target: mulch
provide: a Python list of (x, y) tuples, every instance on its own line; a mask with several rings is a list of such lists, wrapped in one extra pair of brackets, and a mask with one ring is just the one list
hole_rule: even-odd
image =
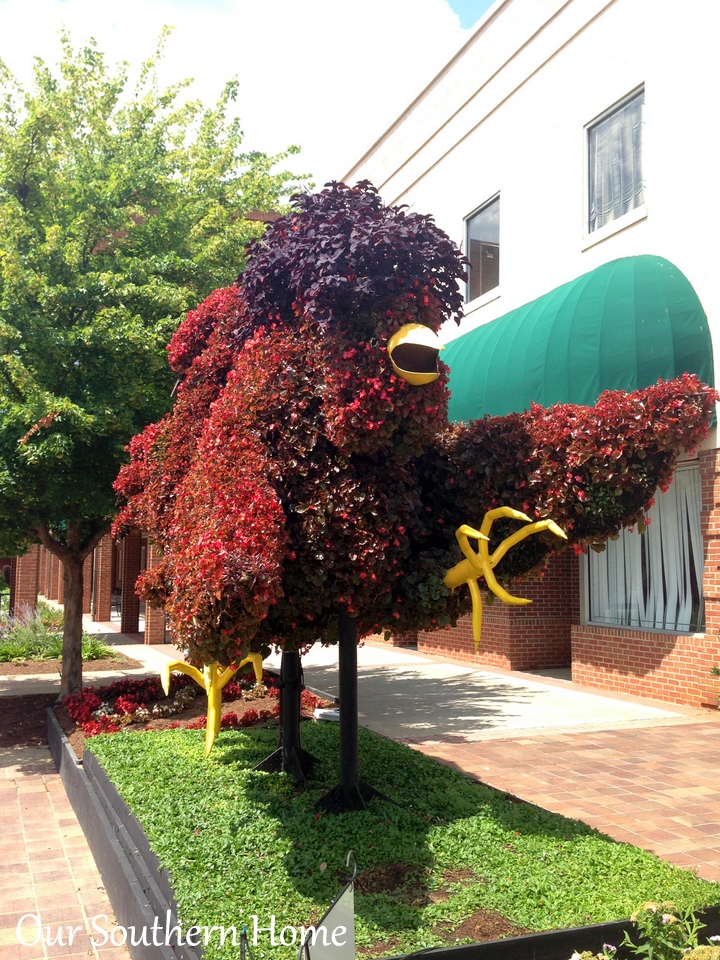
[[(0, 662), (0, 676), (10, 676), (34, 674), (61, 674), (61, 661), (57, 659), (14, 662)], [(102, 659), (83, 661), (83, 673), (92, 672), (137, 669), (143, 667), (142, 663), (119, 653), (113, 657)]]
[(0, 698), (0, 748), (27, 747), (41, 747), (47, 745), (47, 708), (57, 700), (57, 694), (36, 694), (32, 695), (7, 696)]
[[(189, 721), (205, 715), (207, 711), (207, 699), (201, 692), (192, 703), (180, 713), (166, 718), (154, 718), (147, 722), (127, 724), (126, 730), (161, 730), (177, 726), (179, 720), (183, 726)], [(277, 696), (267, 696), (262, 698), (229, 700), (222, 703), (222, 716), (233, 711), (240, 719), (246, 711), (273, 710), (277, 703)], [(62, 728), (78, 758), (82, 758), (86, 736), (69, 715), (62, 704), (56, 704), (55, 711)]]
[[(48, 694), (28, 694), (0, 697), (0, 748), (24, 747), (28, 746), (39, 747), (47, 745), (47, 707), (53, 705), (57, 700), (57, 693)], [(0, 676), (19, 676), (35, 674), (51, 675), (60, 673), (60, 660), (44, 660), (42, 661), (26, 661), (19, 663), (0, 662)], [(142, 664), (119, 653), (116, 657), (83, 662), (83, 672), (125, 670), (140, 668)]]
[[(53, 706), (63, 729), (78, 757), (82, 759), (85, 737), (59, 701), (56, 693), (46, 694), (26, 694), (0, 697), (0, 748), (47, 745), (47, 707)], [(177, 724), (178, 720), (183, 723), (204, 715), (207, 709), (207, 700), (201, 693), (182, 713), (168, 718), (155, 718), (147, 723), (130, 724), (127, 729), (163, 729)], [(34, 674), (51, 674), (60, 672), (60, 661), (55, 660), (0, 663), (0, 675), (15, 676)], [(263, 698), (243, 699), (223, 702), (223, 715), (233, 710), (240, 718), (247, 710), (273, 710), (277, 703), (277, 698), (268, 696)], [(99, 671), (116, 671), (140, 668), (143, 664), (122, 655), (112, 659), (88, 661), (83, 663), (83, 673)]]

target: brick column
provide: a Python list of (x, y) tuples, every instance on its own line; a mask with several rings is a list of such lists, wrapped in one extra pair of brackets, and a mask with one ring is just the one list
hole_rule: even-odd
[(48, 560), (47, 589), (47, 598), (54, 601), (58, 601), (58, 582), (57, 573), (59, 565), (59, 559), (53, 554), (49, 554)]
[(95, 549), (94, 574), (94, 599), (93, 620), (97, 622), (109, 622), (111, 618), (112, 593), (113, 585), (112, 573), (114, 545), (110, 535), (105, 535)]
[(8, 610), (9, 614), (13, 611), (16, 576), (17, 560), (18, 558), (14, 557), (10, 559), (9, 564), (10, 568), (9, 573), (9, 586), (10, 588), (8, 604)]
[(57, 602), (60, 604), (64, 604), (64, 568), (61, 562), (58, 559), (57, 564), (57, 583), (56, 592)]
[[(166, 642), (166, 620), (164, 607), (145, 603), (145, 628), (144, 643), (149, 644), (161, 644)], [(147, 546), (147, 569), (153, 569), (157, 564), (158, 560), (157, 549), (149, 540)]]
[(40, 546), (34, 545), (27, 554), (17, 558), (11, 568), (11, 613), (16, 614), (26, 609), (35, 610), (37, 606), (37, 600), (39, 581)]
[(720, 451), (716, 449), (704, 450), (699, 453), (699, 463), (702, 495), (701, 516), (701, 527), (705, 548), (705, 559), (703, 581), (703, 595), (705, 603), (705, 638), (714, 663), (720, 664)]
[(83, 599), (82, 610), (83, 614), (91, 614), (92, 602), (93, 572), (93, 551), (85, 559), (83, 567)]
[(142, 538), (139, 530), (132, 530), (124, 539), (124, 545), (121, 578), (121, 633), (139, 633), (139, 620), (140, 602), (135, 590), (136, 583), (141, 567), (141, 554)]
[(47, 565), (49, 555), (47, 550), (42, 545), (39, 549), (38, 585), (38, 590), (41, 595), (46, 596)]

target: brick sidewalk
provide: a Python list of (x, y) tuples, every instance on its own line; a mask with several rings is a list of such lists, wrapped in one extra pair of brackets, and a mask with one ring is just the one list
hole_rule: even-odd
[(720, 881), (720, 722), (714, 718), (707, 721), (656, 725), (602, 731), (523, 735), (513, 738), (470, 742), (456, 735), (407, 740), (407, 744), (488, 784), (544, 808), (584, 822), (619, 841), (639, 846), (681, 867), (695, 869), (703, 879)]
[[(41, 960), (61, 956), (66, 960), (87, 960), (88, 956), (103, 960), (130, 960), (127, 948), (112, 945), (110, 938), (103, 949), (100, 945), (105, 935), (112, 936), (114, 916), (99, 873), (48, 749), (25, 747), (0, 749), (0, 834), (3, 838), (2, 859), (0, 863), (0, 960)], [(62, 941), (49, 945), (39, 938), (35, 920), (26, 917), (21, 934), (23, 943), (18, 940), (17, 922), (26, 915), (38, 915), (43, 928), (50, 927), (50, 940), (57, 941), (58, 928), (62, 926)], [(77, 928), (69, 944), (68, 927)], [(95, 932), (92, 925), (94, 919), (102, 932)]]

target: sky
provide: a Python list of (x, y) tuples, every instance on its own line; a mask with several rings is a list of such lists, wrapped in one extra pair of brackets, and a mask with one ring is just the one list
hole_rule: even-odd
[(53, 65), (60, 56), (59, 29), (67, 28), (76, 47), (92, 37), (112, 62), (124, 60), (135, 66), (151, 55), (163, 24), (173, 26), (159, 78), (164, 85), (193, 76), (190, 95), (212, 105), (228, 81), (237, 75), (240, 85), (236, 109), (245, 135), (244, 148), (274, 155), (294, 143), (302, 152), (285, 163), (292, 171), (311, 174), (317, 186), (343, 176), (471, 35), (471, 29), (493, 0), (364, 0), (358, 4), (333, 0), (67, 0), (0, 0), (0, 58), (23, 83), (31, 79), (33, 58), (38, 56)]

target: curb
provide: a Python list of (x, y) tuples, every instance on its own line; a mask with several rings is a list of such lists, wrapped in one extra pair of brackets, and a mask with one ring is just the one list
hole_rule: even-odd
[[(626, 932), (632, 935), (634, 926), (630, 919), (594, 925), (564, 929), (446, 948), (429, 948), (408, 954), (392, 957), (387, 960), (412, 960), (417, 957), (429, 960), (570, 960), (573, 954), (582, 952), (601, 953), (604, 943), (611, 943), (618, 948), (613, 960), (628, 960), (637, 955), (620, 946)], [(705, 925), (700, 935), (701, 940), (720, 934), (720, 905), (697, 911), (696, 917)]]
[[(168, 944), (161, 935), (179, 925), (177, 910), (168, 875), (150, 848), (143, 830), (90, 752), (83, 761), (79, 760), (58, 722), (53, 709), (48, 707), (48, 744), (68, 797), (84, 833), (99, 870), (118, 922), (128, 933), (126, 946), (134, 960), (200, 960), (201, 954), (187, 944)], [(131, 931), (136, 931), (137, 943), (133, 943)]]

